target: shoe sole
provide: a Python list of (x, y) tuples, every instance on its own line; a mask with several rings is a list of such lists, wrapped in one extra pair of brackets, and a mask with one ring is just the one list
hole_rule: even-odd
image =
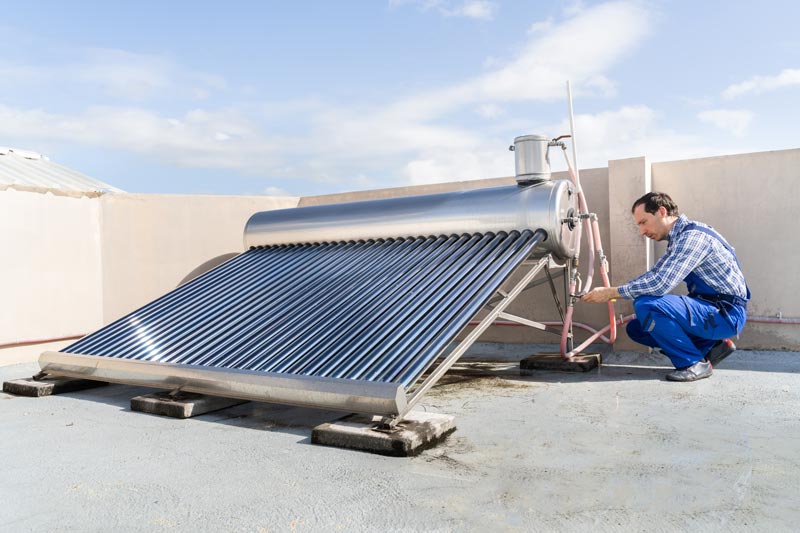
[(668, 381), (675, 382), (692, 382), (711, 377), (711, 373), (707, 374), (698, 376), (687, 379), (673, 378), (668, 375), (664, 378)]

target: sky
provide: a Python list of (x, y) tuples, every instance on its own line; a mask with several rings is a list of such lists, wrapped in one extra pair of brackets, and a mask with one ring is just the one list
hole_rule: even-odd
[[(518, 135), (541, 134), (553, 137), (569, 133), (566, 80), (572, 85), (579, 168), (606, 167), (609, 160), (643, 156), (662, 161), (800, 147), (800, 1), (778, 0), (762, 4), (737, 0), (501, 1), (479, 0), (241, 1), (25, 2), (0, 3), (0, 146), (36, 151), (62, 165), (130, 192), (299, 196), (514, 175), (514, 158), (508, 147)], [(564, 169), (563, 162), (554, 159), (554, 170)]]

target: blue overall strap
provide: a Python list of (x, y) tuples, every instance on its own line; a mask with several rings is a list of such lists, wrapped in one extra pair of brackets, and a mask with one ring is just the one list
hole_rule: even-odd
[[(711, 236), (721, 243), (731, 254), (739, 267), (741, 272), (741, 268), (734, 250), (721, 235), (714, 230), (708, 227), (698, 225), (694, 222), (688, 222), (682, 231), (696, 230)], [(751, 297), (751, 292), (745, 280), (746, 294), (746, 301), (749, 301)]]

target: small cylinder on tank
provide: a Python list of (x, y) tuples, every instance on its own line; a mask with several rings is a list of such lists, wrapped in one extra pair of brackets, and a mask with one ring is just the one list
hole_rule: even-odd
[(515, 160), (516, 180), (521, 185), (526, 185), (535, 182), (543, 181), (551, 179), (551, 173), (548, 150), (549, 141), (548, 137), (541, 135), (525, 135), (514, 138), (514, 145), (510, 148), (515, 154)]

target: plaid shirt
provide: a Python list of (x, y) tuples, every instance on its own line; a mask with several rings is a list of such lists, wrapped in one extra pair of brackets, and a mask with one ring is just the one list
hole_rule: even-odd
[[(669, 233), (666, 252), (649, 271), (617, 288), (624, 298), (633, 299), (639, 296), (659, 296), (669, 293), (692, 271), (719, 294), (731, 295), (745, 298), (747, 290), (745, 280), (734, 255), (729, 252), (719, 240), (701, 231), (682, 231), (690, 221), (685, 215), (680, 215)], [(710, 227), (701, 223), (693, 222), (699, 226)]]

